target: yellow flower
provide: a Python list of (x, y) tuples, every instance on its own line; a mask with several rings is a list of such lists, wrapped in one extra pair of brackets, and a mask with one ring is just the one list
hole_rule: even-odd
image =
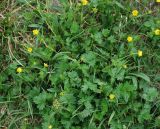
[(134, 39), (130, 36), (128, 36), (127, 39), (128, 42), (132, 42), (133, 40)]
[(138, 10), (134, 10), (133, 9), (132, 14), (134, 17), (138, 16)]
[(33, 35), (37, 36), (39, 34), (39, 30), (35, 29), (33, 31)]
[(31, 53), (33, 49), (31, 48), (29, 48), (27, 49), (29, 53)]
[(95, 13), (97, 13), (98, 10), (95, 6), (93, 9), (92, 7), (92, 11)]
[(46, 63), (44, 63), (44, 67), (46, 67), (47, 69), (48, 65), (47, 63)]
[(18, 72), (16, 73), (20, 73), (24, 70), (20, 67), (18, 67), (16, 71)]
[(87, 5), (88, 4), (88, 0), (81, 0), (82, 5)]
[(123, 68), (126, 69), (127, 67), (126, 63), (124, 66), (123, 64)]
[(52, 129), (52, 125), (50, 125), (49, 124), (48, 129)]
[(157, 29), (154, 31), (155, 35), (160, 35), (160, 29)]
[(115, 99), (115, 95), (114, 94), (110, 94), (109, 97), (110, 100), (114, 100)]
[(156, 0), (156, 2), (160, 3), (160, 0)]
[(138, 50), (138, 53), (137, 53), (139, 57), (142, 57), (143, 56), (143, 52), (140, 50)]

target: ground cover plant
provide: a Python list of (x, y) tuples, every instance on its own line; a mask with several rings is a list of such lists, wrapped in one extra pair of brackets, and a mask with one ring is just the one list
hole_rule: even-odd
[(160, 128), (160, 96), (159, 92), (160, 86), (160, 10), (160, 0), (137, 0), (133, 1), (127, 0), (79, 0), (19, 0), (1, 0), (0, 7), (0, 65), (0, 128), (5, 129), (145, 129), (156, 129)]

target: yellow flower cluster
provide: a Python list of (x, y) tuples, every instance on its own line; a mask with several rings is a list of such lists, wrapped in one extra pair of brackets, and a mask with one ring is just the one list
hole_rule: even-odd
[[(16, 70), (17, 73), (22, 73), (23, 71), (24, 70), (20, 67), (19, 66)], [(47, 69), (48, 65), (47, 63), (46, 63), (44, 63), (44, 67), (46, 67)], [(36, 65), (36, 62), (34, 62), (34, 65)], [(32, 52), (32, 50), (28, 51), (31, 52)]]
[(160, 0), (156, 0), (157, 3), (160, 3)]
[[(136, 15), (137, 17), (139, 13), (138, 10), (133, 10), (132, 12), (132, 16), (136, 17)], [(142, 57), (143, 55), (143, 51), (139, 50), (138, 51), (137, 53), (138, 57)], [(158, 36), (160, 35), (160, 29), (156, 29), (154, 32), (155, 35)], [(127, 38), (128, 43), (133, 42), (133, 37), (129, 36)], [(158, 2), (160, 2), (160, 0), (155, 1)]]

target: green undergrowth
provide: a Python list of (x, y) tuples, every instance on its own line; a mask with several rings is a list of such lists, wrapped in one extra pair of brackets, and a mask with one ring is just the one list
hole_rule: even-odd
[(138, 0), (133, 2), (129, 1), (103, 0), (77, 1), (72, 0), (68, 1), (64, 0), (57, 1), (45, 0), (2, 0), (0, 7), (0, 40), (0, 65), (0, 128), (5, 129), (156, 129), (160, 128), (160, 96), (159, 92), (160, 84), (160, 18), (160, 9), (159, 2), (144, 0), (139, 2)]

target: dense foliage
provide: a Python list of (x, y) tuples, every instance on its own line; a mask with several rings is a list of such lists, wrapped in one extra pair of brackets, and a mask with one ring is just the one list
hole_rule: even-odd
[[(160, 73), (159, 69), (160, 65), (160, 21), (159, 16), (160, 10), (158, 1), (150, 2), (146, 0), (142, 2), (137, 2), (109, 0), (83, 0), (78, 2), (71, 0), (70, 1), (62, 0), (56, 2), (37, 0), (16, 0), (13, 8), (9, 12), (5, 12), (0, 22), (0, 36), (1, 40), (0, 61), (0, 128), (9, 129), (53, 129), (142, 129), (156, 129), (160, 128), (160, 95), (158, 89), (160, 85)], [(5, 7), (5, 1), (1, 3)]]

